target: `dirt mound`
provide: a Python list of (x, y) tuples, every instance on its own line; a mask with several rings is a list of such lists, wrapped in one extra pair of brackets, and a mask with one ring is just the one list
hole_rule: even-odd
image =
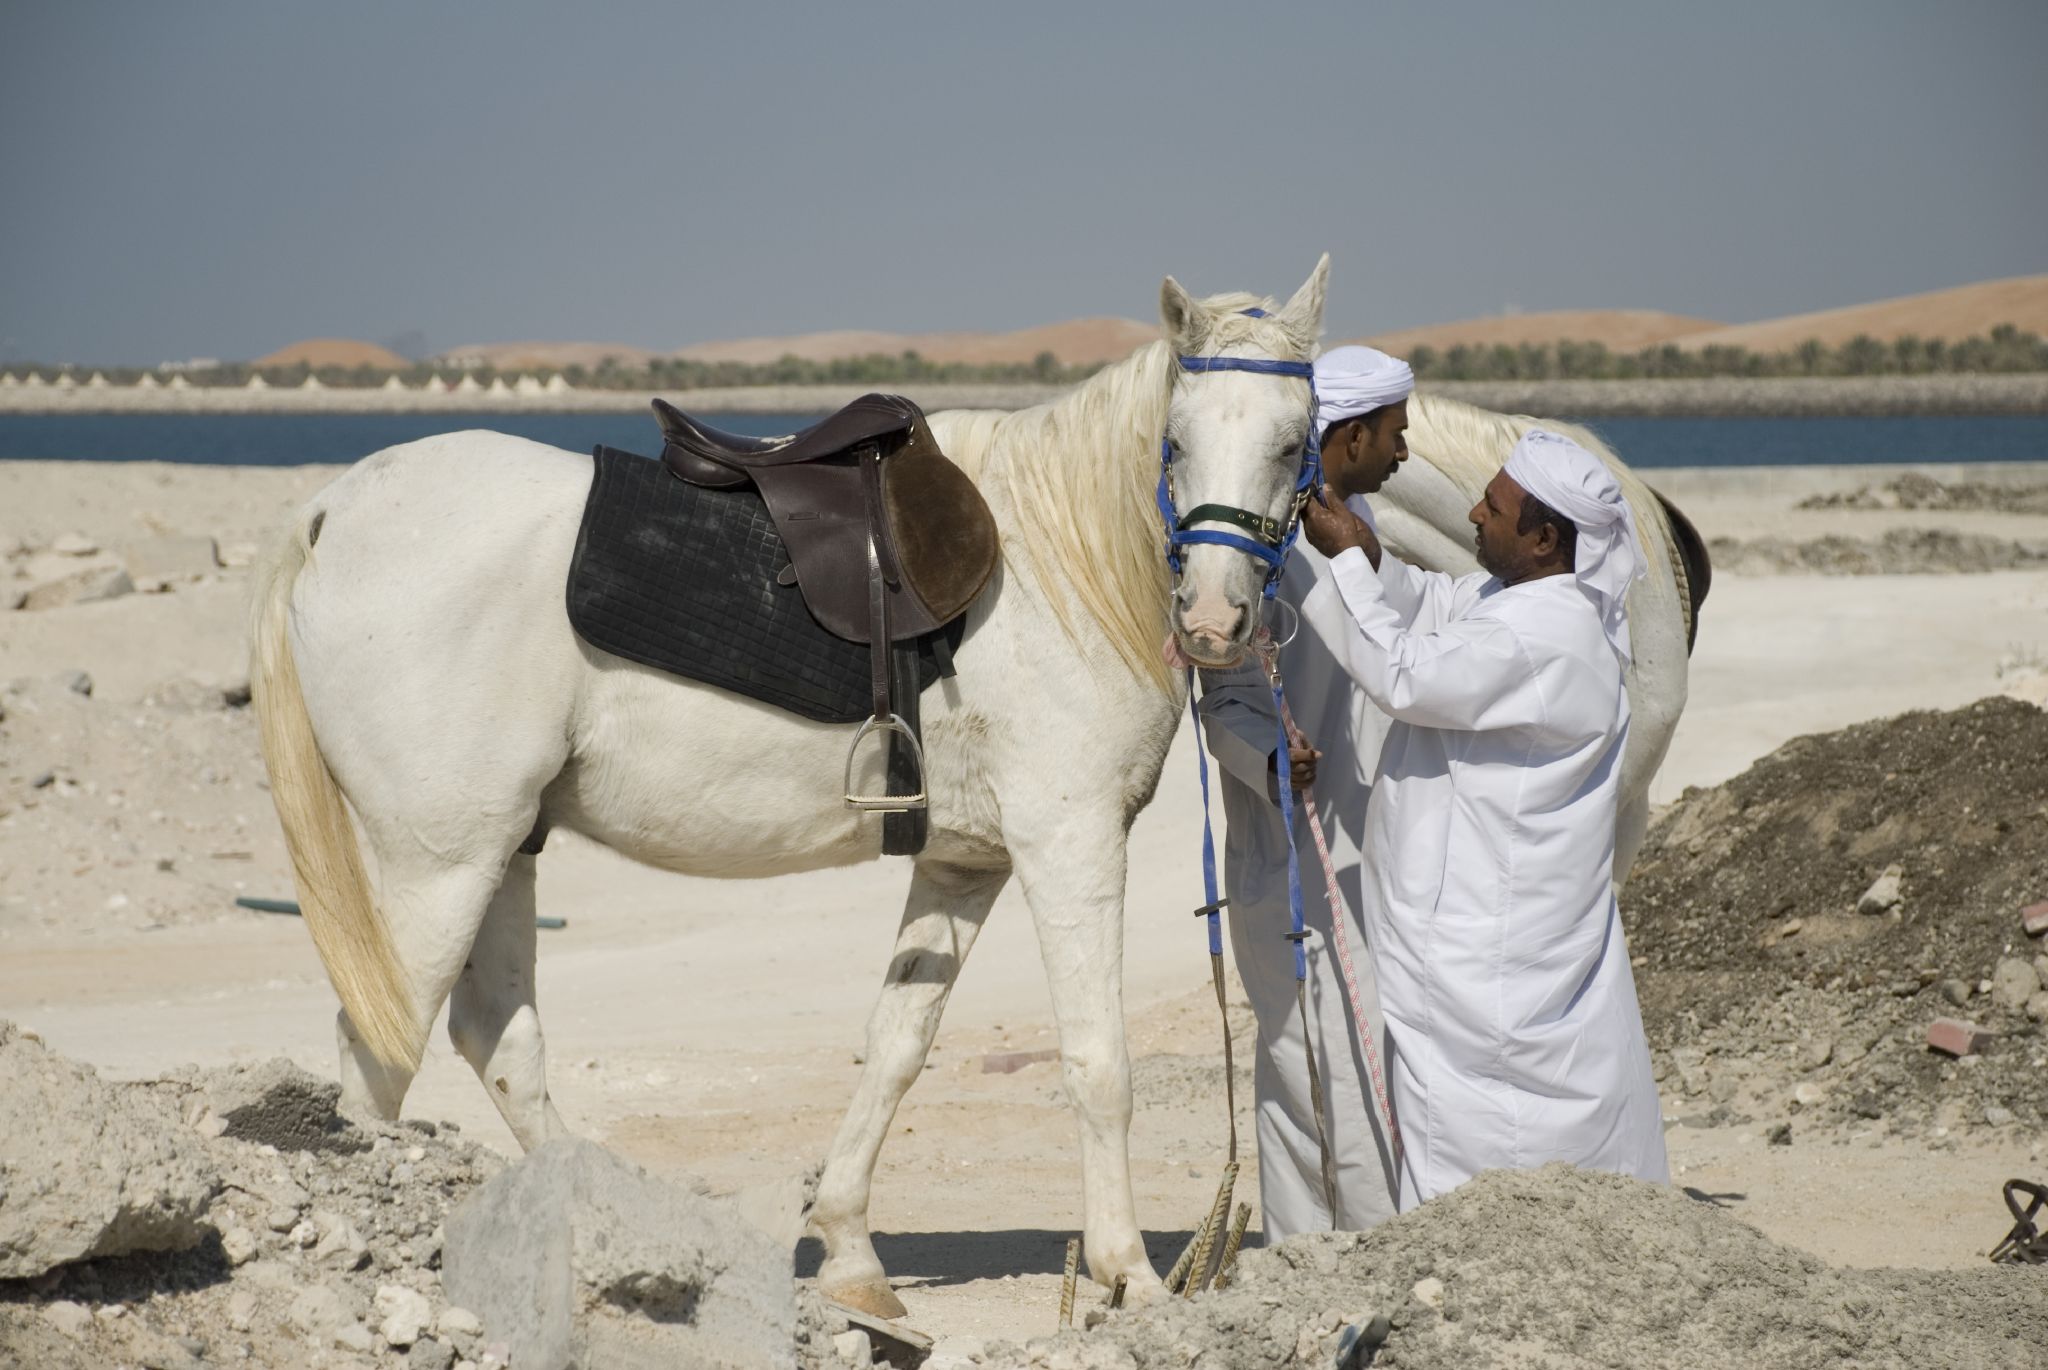
[(2048, 566), (2048, 543), (1996, 537), (1937, 528), (1893, 528), (1876, 538), (1830, 535), (1804, 540), (1773, 536), (1744, 539), (1717, 537), (1710, 540), (1709, 550), (1715, 570), (1742, 575), (1803, 574), (1839, 575), (1962, 574)]
[(1954, 341), (1989, 333), (2001, 323), (2036, 333), (2048, 333), (2048, 274), (1979, 282), (1944, 290), (1709, 330), (1684, 336), (1680, 344), (1690, 350), (1718, 345), (1743, 347), (1758, 352), (1790, 351), (1811, 338), (1834, 346), (1863, 334), (1885, 342), (1906, 336)]
[(958, 331), (914, 334), (864, 330), (844, 330), (775, 337), (761, 337), (698, 343), (679, 349), (671, 355), (686, 360), (769, 364), (789, 355), (810, 361), (827, 361), (875, 355), (896, 356), (911, 350), (930, 362), (979, 364), (1028, 363), (1047, 351), (1068, 366), (1118, 361), (1159, 336), (1158, 325), (1117, 318), (1083, 318), (1008, 332)]
[(1226, 1290), (1109, 1315), (1096, 1330), (989, 1349), (985, 1364), (1005, 1370), (1069, 1366), (1113, 1370), (1204, 1364), (1232, 1366), (1369, 1365), (1418, 1370), (1475, 1366), (1579, 1367), (1808, 1366), (1985, 1366), (2022, 1363), (2048, 1340), (2048, 1270), (2010, 1267), (1943, 1273), (1843, 1270), (1778, 1244), (1715, 1207), (1670, 1188), (1554, 1165), (1532, 1172), (1495, 1171), (1368, 1233), (1308, 1234), (1244, 1257)]
[[(1953, 712), (1917, 712), (1792, 741), (1721, 787), (1687, 791), (1653, 826), (1622, 898), (1645, 1020), (1662, 1079), (1676, 1069), (1682, 1091), (1725, 1109), (1815, 1110), (1823, 1119), (1877, 1121), (1909, 1135), (1968, 1126), (2038, 1126), (2048, 1119), (2048, 1083), (2039, 1000), (2009, 984), (2043, 948), (2026, 941), (2016, 912), (2048, 894), (2048, 712), (2016, 700), (1993, 697)], [(1993, 1034), (1982, 1052), (1961, 1063), (1928, 1050), (1925, 1030), (1942, 1015), (1972, 1019)]]
[(317, 338), (296, 342), (252, 362), (255, 367), (280, 367), (304, 364), (315, 368), (367, 366), (382, 369), (403, 370), (413, 365), (407, 358), (376, 344), (349, 339)]
[(1848, 492), (1839, 491), (1810, 495), (1793, 506), (1803, 510), (1813, 509), (1982, 511), (2017, 514), (2048, 514), (2048, 484), (2020, 482), (1945, 481), (1915, 470), (1873, 489), (1867, 485)]

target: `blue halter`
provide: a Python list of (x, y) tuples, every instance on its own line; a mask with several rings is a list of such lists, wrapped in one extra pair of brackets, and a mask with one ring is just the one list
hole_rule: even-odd
[[(1301, 509), (1321, 484), (1320, 435), (1315, 421), (1318, 407), (1313, 368), (1310, 363), (1226, 357), (1178, 357), (1181, 370), (1192, 372), (1239, 371), (1307, 379), (1310, 390), (1310, 423), (1290, 513), (1284, 529), (1274, 527), (1274, 520), (1230, 506), (1206, 504), (1179, 516), (1171, 488), (1171, 445), (1162, 435), (1161, 469), (1156, 498), (1166, 531), (1165, 559), (1176, 578), (1182, 571), (1179, 548), (1190, 545), (1222, 545), (1257, 558), (1269, 568), (1261, 596), (1270, 600), (1276, 593), (1287, 556), (1299, 535)], [(1206, 919), (1210, 955), (1220, 958), (1222, 947), (1220, 912), (1227, 902), (1219, 896), (1209, 797), (1208, 765), (1196, 695), (1196, 671), (1188, 667), (1189, 708), (1194, 721), (1204, 816), (1202, 857), (1206, 904), (1195, 912)], [(1298, 983), (1306, 980), (1305, 925), (1293, 821), (1294, 796), (1290, 765), (1278, 764), (1277, 790), (1288, 846), (1289, 941), (1293, 944), (1294, 975)], [(1277, 757), (1284, 764), (1290, 752), (1282, 706), (1282, 688), (1276, 676), (1272, 684), (1278, 741)], [(1190, 523), (1223, 520), (1261, 534), (1257, 540), (1232, 532), (1189, 528)], [(1266, 317), (1266, 311), (1254, 308), (1241, 311), (1251, 317)]]

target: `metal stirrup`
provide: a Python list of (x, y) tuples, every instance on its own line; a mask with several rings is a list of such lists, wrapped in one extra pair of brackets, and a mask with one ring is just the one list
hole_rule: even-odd
[[(907, 812), (927, 809), (928, 803), (925, 782), (925, 764), (921, 744), (915, 733), (901, 716), (892, 712), (886, 717), (870, 717), (861, 723), (849, 747), (844, 776), (844, 799), (847, 807), (864, 812)], [(916, 778), (915, 793), (901, 795), (860, 795), (853, 790), (855, 765), (861, 744), (870, 733), (896, 734), (908, 742)]]

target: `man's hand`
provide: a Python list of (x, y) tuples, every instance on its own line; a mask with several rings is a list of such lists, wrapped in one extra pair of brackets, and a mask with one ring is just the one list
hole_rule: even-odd
[[(1300, 793), (1310, 788), (1314, 783), (1322, 753), (1308, 744), (1304, 739), (1296, 739), (1289, 747), (1290, 774), (1295, 792)], [(1277, 758), (1269, 758), (1269, 787), (1273, 792), (1273, 797), (1277, 803)]]
[(1363, 549), (1376, 569), (1382, 556), (1380, 544), (1371, 527), (1332, 497), (1326, 486), (1304, 505), (1302, 520), (1303, 531), (1312, 546), (1327, 557), (1333, 557), (1352, 547)]

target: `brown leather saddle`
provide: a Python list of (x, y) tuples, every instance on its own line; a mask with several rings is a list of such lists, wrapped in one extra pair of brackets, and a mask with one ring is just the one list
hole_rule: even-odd
[[(921, 742), (892, 695), (890, 646), (932, 634), (963, 614), (992, 575), (1000, 552), (995, 522), (975, 484), (941, 452), (918, 406), (902, 397), (870, 393), (797, 435), (762, 439), (720, 432), (657, 398), (653, 404), (665, 443), (661, 459), (672, 475), (712, 490), (753, 486), (761, 496), (790, 557), (789, 571), (812, 617), (834, 636), (871, 646), (873, 711), (856, 733), (847, 757), (845, 799), (855, 809), (888, 812), (922, 811), (927, 803)], [(913, 768), (907, 785), (897, 780), (903, 769), (892, 763), (887, 794), (865, 795), (854, 791), (854, 767), (861, 745), (870, 732), (882, 732), (906, 743)]]

